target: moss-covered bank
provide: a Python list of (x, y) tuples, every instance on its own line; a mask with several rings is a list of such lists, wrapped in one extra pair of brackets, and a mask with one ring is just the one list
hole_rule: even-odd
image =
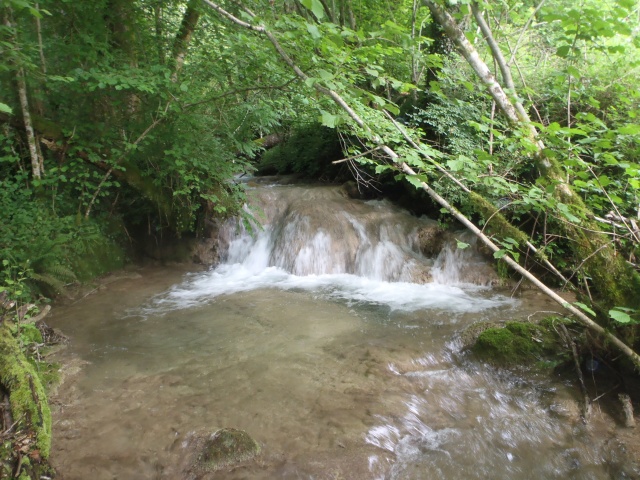
[(5, 391), (9, 392), (9, 396), (12, 418), (15, 423), (12, 441), (3, 442), (1, 456), (3, 471), (0, 471), (0, 478), (11, 478), (18, 473), (20, 478), (39, 478), (50, 470), (46, 463), (51, 447), (51, 414), (43, 384), (40, 377), (33, 364), (26, 358), (14, 334), (15, 325), (6, 319), (0, 326), (0, 383)]

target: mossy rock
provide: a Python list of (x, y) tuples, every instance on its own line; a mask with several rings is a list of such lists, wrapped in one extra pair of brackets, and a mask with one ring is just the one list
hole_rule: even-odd
[(544, 364), (553, 364), (564, 353), (558, 337), (549, 325), (513, 321), (505, 323), (503, 327), (493, 326), (482, 331), (478, 336), (472, 349), (477, 356), (490, 362), (505, 365), (517, 365), (526, 364), (530, 366), (532, 362), (540, 362)]
[(262, 447), (244, 431), (231, 428), (224, 428), (217, 431), (204, 441), (197, 458), (195, 469), (200, 472), (212, 472), (243, 464), (254, 459), (259, 455)]

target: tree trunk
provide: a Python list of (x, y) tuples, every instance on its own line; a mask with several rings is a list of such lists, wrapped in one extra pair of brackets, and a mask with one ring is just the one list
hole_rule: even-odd
[(200, 14), (196, 6), (201, 2), (195, 0), (190, 0), (182, 20), (181, 25), (174, 42), (172, 54), (173, 68), (171, 79), (174, 83), (177, 82), (178, 75), (184, 64), (188, 47), (196, 27)]
[(41, 167), (42, 163), (38, 154), (36, 139), (32, 125), (28, 101), (27, 88), (25, 79), (24, 68), (19, 68), (17, 72), (16, 77), (20, 102), (27, 139), (28, 146), (31, 162), (32, 172), (33, 178), (40, 179), (42, 175)]
[[(31, 164), (32, 175), (34, 179), (40, 179), (43, 172), (43, 164), (37, 146), (37, 141), (32, 124), (28, 98), (28, 93), (24, 68), (18, 65), (16, 69), (16, 82), (23, 121)], [(10, 33), (10, 41), (16, 49), (19, 49), (16, 39), (15, 26), (12, 21), (12, 12), (10, 6), (8, 6), (0, 12), (2, 12), (2, 20), (4, 25)]]

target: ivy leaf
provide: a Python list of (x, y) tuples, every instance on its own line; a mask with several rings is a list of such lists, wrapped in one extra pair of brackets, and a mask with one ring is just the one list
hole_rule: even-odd
[(322, 20), (325, 16), (324, 10), (320, 1), (318, 0), (302, 0), (302, 4), (308, 9), (311, 10), (314, 15), (318, 20)]
[(502, 249), (499, 250), (493, 253), (493, 257), (496, 259), (500, 259), (506, 255), (507, 251), (508, 250)]

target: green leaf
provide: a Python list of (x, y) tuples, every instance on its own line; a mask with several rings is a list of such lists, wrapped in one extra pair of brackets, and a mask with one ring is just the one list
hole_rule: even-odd
[(328, 112), (324, 111), (322, 111), (320, 120), (322, 124), (323, 125), (330, 128), (335, 128), (336, 125), (339, 119), (339, 117)]
[(640, 124), (628, 124), (624, 126), (617, 129), (619, 134), (630, 135), (635, 135), (640, 134)]
[(497, 259), (500, 259), (506, 255), (507, 251), (508, 250), (502, 249), (493, 253), (493, 257)]
[(321, 3), (319, 0), (302, 0), (301, 2), (307, 9), (311, 10), (314, 15), (318, 20), (322, 20), (325, 16), (325, 13)]
[(567, 73), (574, 77), (574, 78), (579, 79), (581, 76), (581, 74), (577, 68), (573, 66), (569, 65), (567, 68)]
[(12, 108), (5, 104), (0, 102), (0, 112), (9, 113), (7, 114), (12, 114)]
[(608, 312), (610, 317), (617, 322), (624, 324), (627, 324), (632, 322), (632, 318), (626, 313), (619, 310), (618, 310), (613, 309)]
[(595, 317), (596, 315), (596, 313), (589, 307), (585, 304), (580, 302), (574, 302), (574, 305), (578, 307), (584, 311)]
[(322, 35), (319, 30), (317, 26), (315, 24), (307, 23), (306, 28), (307, 26), (307, 30), (313, 39), (318, 39), (322, 37)]
[(470, 245), (470, 244), (463, 242), (457, 239), (456, 240), (457, 244), (457, 248), (463, 250), (469, 247)]
[(422, 188), (422, 180), (416, 175), (408, 175), (404, 177), (406, 178), (406, 180), (417, 188)]

